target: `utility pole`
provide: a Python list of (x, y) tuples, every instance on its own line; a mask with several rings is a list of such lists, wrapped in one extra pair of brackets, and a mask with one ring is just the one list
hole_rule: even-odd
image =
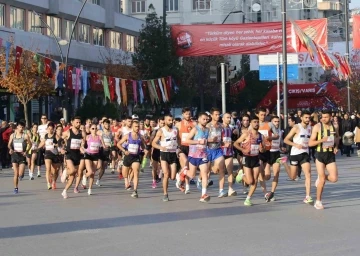
[[(350, 63), (350, 59), (349, 44), (349, 14), (348, 16), (349, 10), (349, 0), (345, 0), (345, 32), (346, 50), (346, 54), (347, 62)], [(347, 91), (348, 97), (347, 101), (348, 105), (348, 111), (350, 114), (351, 108), (351, 104), (350, 85), (350, 79), (348, 76), (347, 81)]]
[(287, 42), (286, 21), (286, 0), (282, 0), (281, 10), (282, 14), (282, 52), (283, 72), (283, 99), (284, 119), (284, 128), (287, 128), (288, 124), (287, 120), (288, 118), (288, 101), (287, 94), (288, 90), (287, 85)]

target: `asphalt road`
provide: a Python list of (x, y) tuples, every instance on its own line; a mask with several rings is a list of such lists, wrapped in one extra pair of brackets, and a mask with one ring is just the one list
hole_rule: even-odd
[[(93, 191), (94, 195), (90, 196), (83, 190), (78, 195), (69, 190), (69, 199), (65, 200), (61, 197), (62, 184), (58, 184), (58, 190), (47, 191), (44, 176), (31, 181), (26, 178), (20, 182), (18, 195), (13, 195), (12, 176), (11, 168), (0, 172), (0, 256), (43, 256), (54, 255), (58, 256), (83, 255), (92, 256), (133, 255), (137, 256), (148, 255), (194, 256), (207, 255), (268, 255), (286, 256), (295, 255), (360, 255), (359, 241), (360, 227), (360, 201), (359, 196), (360, 174), (360, 159), (356, 157), (347, 158), (339, 156), (337, 160), (339, 168), (339, 183), (326, 185), (323, 200), (325, 210), (321, 211), (303, 203), (304, 193), (304, 181), (294, 182), (286, 181), (285, 172), (281, 173), (280, 184), (276, 193), (277, 201), (268, 203), (264, 201), (261, 189), (257, 190), (253, 198), (254, 207), (245, 207), (243, 203), (245, 196), (240, 193), (237, 197), (225, 198), (218, 198), (217, 176), (213, 176), (215, 183), (210, 189), (211, 201), (205, 204), (199, 202), (200, 194), (193, 185), (189, 196), (178, 192), (172, 182), (169, 195), (170, 202), (162, 202), (162, 188), (151, 189), (151, 175), (149, 169), (141, 176), (138, 200), (130, 197), (131, 191), (124, 191), (123, 180), (119, 181), (116, 175), (105, 174), (101, 187), (95, 187)], [(315, 200), (315, 187), (312, 186), (312, 195)], [(317, 173), (313, 167), (313, 182)], [(236, 185), (237, 191), (241, 192), (240, 186)]]

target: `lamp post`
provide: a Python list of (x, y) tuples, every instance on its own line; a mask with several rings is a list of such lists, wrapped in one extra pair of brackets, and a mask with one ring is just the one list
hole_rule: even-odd
[[(349, 0), (345, 0), (345, 32), (346, 50), (346, 54), (347, 62), (350, 63), (349, 41), (349, 14), (348, 16), (349, 10)], [(350, 86), (350, 79), (348, 76), (347, 81), (347, 95), (348, 111), (350, 114), (351, 109), (351, 105)]]
[(286, 21), (286, 0), (282, 0), (281, 8), (282, 18), (282, 53), (283, 73), (283, 94), (284, 124), (284, 129), (286, 129), (288, 125), (287, 119), (288, 117), (288, 102), (287, 95), (288, 91), (287, 84), (287, 42)]
[[(65, 40), (58, 40), (58, 39), (55, 35), (53, 29), (40, 17), (42, 16), (34, 11), (33, 11), (35, 15), (37, 15), (40, 19), (43, 24), (48, 28), (51, 34), (55, 40), (57, 44), (60, 53), (61, 61), (65, 64), (64, 71), (64, 84), (66, 80), (67, 82), (67, 72), (68, 60), (70, 49), (71, 44), (74, 34), (75, 29), (79, 19), (84, 7), (88, 0), (83, 0), (81, 8), (74, 22), (69, 41)], [(65, 101), (66, 103), (64, 108), (63, 109), (63, 116), (66, 121), (68, 121), (68, 111), (67, 111), (69, 103), (68, 97), (66, 89), (64, 95), (66, 100)], [(65, 57), (65, 63), (64, 60), (63, 53), (61, 47), (61, 45), (66, 46), (64, 45), (68, 45), (67, 49), (67, 53)], [(73, 86), (71, 85), (66, 85), (69, 86)]]
[(234, 10), (236, 11), (232, 11), (228, 13), (228, 14), (223, 21), (222, 24), (226, 23), (225, 22), (231, 14), (239, 13), (243, 13), (243, 19), (242, 23), (245, 23), (245, 13), (243, 11), (239, 10)]

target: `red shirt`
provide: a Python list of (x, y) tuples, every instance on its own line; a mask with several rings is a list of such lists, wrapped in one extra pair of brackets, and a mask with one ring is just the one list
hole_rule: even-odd
[(70, 128), (70, 126), (68, 125), (63, 128), (63, 132), (65, 132), (69, 130)]
[(119, 126), (111, 126), (111, 130), (113, 133), (117, 133), (118, 131), (121, 127), (122, 126), (117, 125)]
[(2, 134), (3, 141), (4, 143), (8, 143), (11, 135), (13, 132), (12, 127), (11, 129), (10, 127), (6, 129)]

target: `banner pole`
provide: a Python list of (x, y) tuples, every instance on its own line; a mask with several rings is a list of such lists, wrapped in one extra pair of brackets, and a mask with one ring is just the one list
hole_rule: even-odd
[(288, 103), (287, 94), (288, 90), (287, 85), (287, 42), (286, 21), (286, 0), (282, 0), (281, 10), (282, 14), (282, 62), (283, 70), (282, 68), (283, 74), (283, 98), (284, 118), (284, 128), (287, 128), (288, 124), (287, 119), (288, 121)]
[(221, 69), (221, 87), (222, 103), (222, 112), (223, 114), (226, 113), (226, 103), (225, 86), (225, 82), (226, 84), (225, 77), (225, 65), (227, 64), (223, 63), (220, 63)]
[(277, 54), (277, 115), (280, 119), (280, 127), (281, 129), (281, 125), (280, 108), (280, 55), (278, 51)]

